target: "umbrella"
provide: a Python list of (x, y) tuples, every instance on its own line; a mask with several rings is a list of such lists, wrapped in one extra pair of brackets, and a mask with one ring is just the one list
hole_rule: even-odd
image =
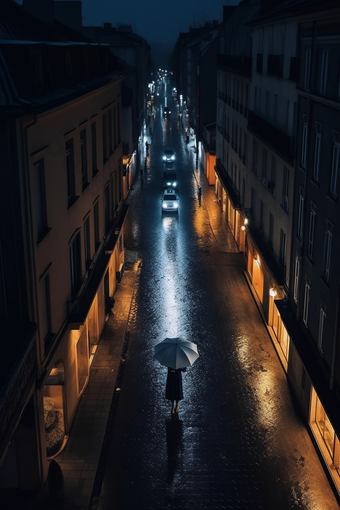
[(163, 365), (175, 369), (191, 366), (199, 356), (196, 344), (187, 340), (177, 337), (179, 338), (166, 338), (161, 342), (155, 346), (155, 358)]

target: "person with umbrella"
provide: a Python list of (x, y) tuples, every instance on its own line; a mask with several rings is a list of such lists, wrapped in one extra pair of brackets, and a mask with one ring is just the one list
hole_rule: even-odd
[[(172, 414), (179, 411), (179, 401), (183, 399), (182, 372), (186, 371), (186, 367), (175, 369), (168, 367), (168, 372), (167, 376), (166, 385), (165, 398), (171, 401), (172, 407)], [(174, 404), (176, 401), (176, 409)]]
[(186, 370), (186, 367), (191, 366), (199, 356), (196, 344), (187, 340), (177, 337), (179, 338), (166, 338), (161, 342), (155, 346), (155, 358), (163, 365), (168, 367), (168, 371), (165, 396), (167, 400), (171, 400), (172, 406), (172, 414), (178, 411), (179, 405), (179, 401), (183, 399), (182, 372)]

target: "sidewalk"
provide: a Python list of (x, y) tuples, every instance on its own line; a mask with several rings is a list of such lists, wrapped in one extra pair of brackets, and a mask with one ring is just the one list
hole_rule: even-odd
[(209, 185), (203, 170), (195, 170), (194, 173), (197, 181), (200, 185), (202, 189), (201, 202), (202, 207), (206, 207), (211, 228), (215, 238), (218, 251), (227, 252), (239, 253), (237, 246), (231, 231), (224, 217), (217, 197), (215, 193), (215, 185)]
[(117, 386), (119, 378), (119, 368), (124, 361), (122, 354), (126, 340), (126, 330), (133, 298), (137, 285), (140, 270), (137, 255), (132, 253), (131, 261), (127, 260), (121, 282), (117, 284), (115, 295), (115, 305), (107, 321), (91, 366), (89, 383), (81, 399), (65, 449), (55, 459), (61, 468), (64, 478), (64, 498), (58, 502), (53, 502), (49, 497), (46, 483), (43, 489), (35, 499), (29, 503), (27, 501), (21, 506), (16, 503), (9, 509), (42, 510), (88, 510), (89, 506), (108, 420), (112, 399), (115, 392), (120, 390)]

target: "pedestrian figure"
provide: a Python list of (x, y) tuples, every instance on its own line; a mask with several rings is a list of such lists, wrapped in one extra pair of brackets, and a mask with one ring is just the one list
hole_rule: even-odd
[[(170, 400), (172, 405), (172, 414), (178, 412), (179, 406), (179, 401), (183, 399), (182, 373), (182, 372), (186, 371), (186, 368), (182, 368), (176, 369), (168, 368), (168, 372), (166, 384), (166, 390), (165, 395), (166, 399)], [(176, 407), (174, 406), (176, 401)]]
[(201, 187), (202, 186), (198, 185), (198, 198), (200, 206), (201, 204), (201, 196), (202, 192)]

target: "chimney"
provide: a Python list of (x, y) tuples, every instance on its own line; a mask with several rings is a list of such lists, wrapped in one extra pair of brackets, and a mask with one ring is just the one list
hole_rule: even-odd
[(23, 0), (23, 8), (32, 14), (32, 15), (49, 25), (53, 25), (54, 19), (53, 0)]

